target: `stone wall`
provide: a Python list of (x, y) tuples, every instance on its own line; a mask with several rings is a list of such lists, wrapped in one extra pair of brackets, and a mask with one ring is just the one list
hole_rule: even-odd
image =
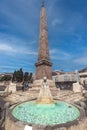
[[(87, 119), (86, 118), (80, 121), (76, 124), (71, 125), (69, 126), (70, 125), (63, 126), (59, 127), (61, 126), (57, 127), (59, 126), (52, 127), (50, 126), (47, 127), (41, 126), (32, 126), (32, 130), (87, 130)], [(24, 128), (26, 124), (22, 124), (20, 121), (16, 121), (14, 122), (8, 117), (7, 117), (5, 125), (5, 129), (8, 130), (24, 130)]]

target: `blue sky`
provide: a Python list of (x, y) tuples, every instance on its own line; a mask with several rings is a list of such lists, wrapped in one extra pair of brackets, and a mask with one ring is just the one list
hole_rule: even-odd
[[(42, 0), (0, 0), (0, 73), (5, 72), (12, 72), (22, 67), (24, 71), (35, 72), (35, 67), (34, 65), (37, 61), (38, 44), (39, 36), (40, 13), (40, 11)], [(86, 27), (87, 21), (87, 0), (47, 0), (46, 3), (48, 30), (49, 44), (51, 60), (53, 63), (53, 70), (57, 70), (72, 71), (79, 70), (87, 66), (87, 25)]]

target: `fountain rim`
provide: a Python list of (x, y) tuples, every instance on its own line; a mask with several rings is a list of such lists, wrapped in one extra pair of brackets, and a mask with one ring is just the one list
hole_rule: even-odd
[[(69, 103), (65, 101), (63, 101), (59, 99), (53, 98), (53, 99), (57, 101), (61, 101), (71, 105), (75, 107), (79, 110), (80, 114), (79, 117), (72, 121), (70, 121), (66, 123), (57, 124), (53, 125), (45, 125), (47, 126), (56, 127), (56, 126), (60, 128), (61, 127), (66, 127), (74, 125), (79, 123), (79, 121), (83, 119), (83, 112), (79, 109), (81, 108), (79, 108), (73, 103), (74, 104), (70, 103)], [(11, 107), (13, 108), (9, 110), (9, 116), (11, 120), (12, 118), (12, 121), (17, 122), (21, 122), (21, 124), (32, 126), (34, 125), (35, 126), (39, 126), (37, 125), (42, 126), (46, 126), (44, 125), (36, 124), (24, 122), (20, 120), (19, 120), (12, 115), (12, 112), (14, 108), (21, 104), (28, 102), (37, 100), (37, 98), (34, 98), (27, 100), (20, 103), (18, 103), (13, 107)]]
[(20, 120), (19, 120), (12, 115), (12, 112), (14, 108), (21, 104), (28, 102), (37, 100), (37, 98), (34, 98), (27, 100), (20, 103), (18, 103), (14, 106), (13, 107), (11, 106), (13, 108), (9, 109), (9, 110), (8, 114), (10, 119), (14, 122), (19, 122), (23, 125), (36, 126), (40, 126), (45, 127), (43, 126), (50, 127), (56, 127), (60, 128), (61, 127), (69, 127), (73, 125), (78, 125), (76, 124), (80, 123), (78, 122), (84, 118), (83, 114), (84, 115), (80, 108), (78, 108), (80, 107), (74, 104), (75, 103), (71, 104), (73, 103), (69, 103), (65, 101), (64, 101), (54, 98), (53, 99), (57, 101), (61, 101), (71, 105), (75, 107), (79, 110), (80, 114), (79, 117), (72, 121), (70, 121), (66, 123), (57, 124), (53, 125), (43, 125), (30, 123), (24, 122)]

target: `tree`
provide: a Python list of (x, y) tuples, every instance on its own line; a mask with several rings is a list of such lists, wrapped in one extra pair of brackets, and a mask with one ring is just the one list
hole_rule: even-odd
[(0, 81), (10, 81), (12, 79), (11, 75), (4, 75), (4, 76), (0, 78)]
[(23, 80), (23, 73), (22, 69), (21, 69), (17, 71), (16, 74), (16, 81), (18, 82), (22, 82)]
[(25, 72), (24, 77), (24, 82), (28, 82), (29, 80), (29, 73), (27, 72)]
[(13, 76), (13, 77), (12, 81), (15, 82), (13, 81), (22, 82), (23, 80), (23, 74), (22, 67), (20, 70), (16, 71), (14, 71)]
[(12, 82), (16, 81), (16, 71), (14, 71), (13, 75)]
[(23, 71), (21, 67), (20, 69), (16, 71), (16, 69), (13, 74), (12, 82), (17, 81), (15, 82), (20, 82), (25, 81), (23, 82), (28, 82), (32, 83), (33, 81), (33, 74), (31, 73), (25, 72), (24, 74)]

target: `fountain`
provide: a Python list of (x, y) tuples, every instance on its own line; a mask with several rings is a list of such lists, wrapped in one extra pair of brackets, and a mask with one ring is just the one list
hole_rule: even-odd
[(36, 103), (41, 104), (53, 104), (54, 102), (53, 98), (52, 97), (51, 92), (49, 88), (48, 81), (47, 83), (47, 78), (45, 77), (44, 76), (43, 80), (40, 91), (38, 98), (36, 102)]
[(80, 111), (74, 106), (70, 104), (60, 101), (53, 100), (46, 77), (44, 77), (42, 83), (42, 84), (39, 95), (37, 99), (37, 100), (25, 102), (18, 105), (12, 110), (12, 113), (13, 117), (20, 121), (32, 124), (33, 125), (43, 125), (47, 126), (50, 125), (48, 126), (54, 125), (63, 124), (74, 121), (75, 120), (80, 117)]
[[(34, 129), (32, 130), (48, 130), (46, 129), (53, 130), (58, 130), (62, 129), (59, 127), (63, 127), (64, 129), (65, 130), (81, 130), (76, 123), (78, 122), (80, 116), (80, 112), (77, 107), (74, 106), (65, 102), (57, 100), (54, 100), (51, 94), (51, 92), (49, 88), (49, 84), (52, 89), (54, 85), (51, 83), (53, 83), (52, 78), (52, 64), (50, 61), (49, 51), (48, 44), (48, 35), (46, 17), (46, 12), (44, 2), (43, 3), (41, 7), (40, 26), (39, 48), (38, 55), (38, 62), (34, 65), (36, 65), (36, 80), (34, 85), (33, 83), (33, 88), (38, 86), (38, 89), (40, 85), (41, 87), (40, 92), (38, 98), (30, 101), (28, 101), (18, 104), (12, 108), (7, 116), (5, 126), (6, 130), (10, 130), (8, 129), (15, 130), (25, 130), (25, 125), (27, 129), (28, 128), (26, 125), (30, 126)], [(50, 125), (50, 128), (46, 128), (49, 127)], [(47, 76), (48, 78), (48, 79), (46, 78)], [(43, 77), (43, 82), (42, 79)], [(42, 80), (42, 84), (41, 83)], [(66, 126), (67, 124), (67, 128)], [(40, 129), (39, 127), (40, 125)]]

